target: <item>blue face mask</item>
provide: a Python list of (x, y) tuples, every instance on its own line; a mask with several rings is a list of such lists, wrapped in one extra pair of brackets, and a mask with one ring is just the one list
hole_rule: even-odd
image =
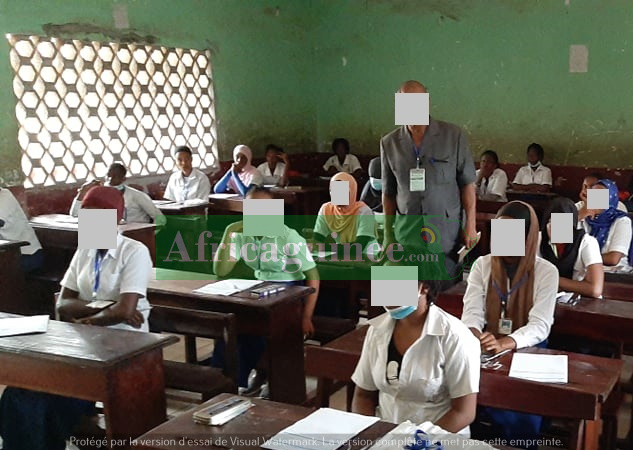
[(385, 306), (384, 308), (390, 315), (393, 318), (399, 320), (405, 318), (417, 310), (417, 305), (415, 306), (401, 306), (394, 309), (389, 309)]
[(370, 185), (374, 190), (378, 191), (382, 191), (382, 180), (377, 178), (369, 177)]

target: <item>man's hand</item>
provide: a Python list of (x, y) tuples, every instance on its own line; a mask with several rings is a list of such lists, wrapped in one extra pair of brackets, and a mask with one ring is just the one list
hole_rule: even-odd
[(467, 249), (471, 249), (473, 247), (478, 243), (479, 237), (477, 236), (477, 232), (476, 227), (474, 222), (467, 222), (466, 227), (462, 231), (462, 237), (464, 245)]
[(483, 332), (480, 337), (480, 342), (482, 350), (483, 351), (488, 353), (492, 353), (496, 354), (503, 350), (501, 343), (497, 340), (493, 334), (488, 332)]

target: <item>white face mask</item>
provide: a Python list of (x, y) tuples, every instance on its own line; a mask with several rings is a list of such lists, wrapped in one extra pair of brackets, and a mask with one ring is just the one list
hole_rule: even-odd
[(374, 190), (378, 191), (382, 191), (382, 180), (378, 178), (371, 177), (369, 178), (370, 184), (370, 185)]
[(541, 163), (539, 160), (538, 162), (533, 164), (531, 163), (529, 163), (529, 166), (534, 169), (538, 168), (541, 164)]

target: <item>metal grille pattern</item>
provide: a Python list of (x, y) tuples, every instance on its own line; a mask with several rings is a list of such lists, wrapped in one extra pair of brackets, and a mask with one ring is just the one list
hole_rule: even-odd
[(111, 162), (120, 161), (128, 168), (129, 175), (136, 176), (160, 174), (173, 171), (174, 161), (171, 155), (175, 146), (187, 145), (194, 151), (193, 166), (203, 169), (217, 165), (217, 136), (210, 60), (208, 52), (191, 49), (169, 48), (155, 46), (81, 41), (31, 36), (9, 35), (10, 61), (14, 71), (13, 89), (17, 98), (16, 113), (19, 126), (18, 142), (22, 151), (21, 165), (25, 178), (24, 187), (30, 187), (82, 182), (93, 177), (103, 178)]

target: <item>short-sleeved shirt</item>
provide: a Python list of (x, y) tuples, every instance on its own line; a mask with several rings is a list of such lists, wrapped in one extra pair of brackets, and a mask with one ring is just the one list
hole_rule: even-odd
[[(449, 123), (436, 120), (431, 117), (420, 150), (421, 167), (425, 169), (426, 189), (422, 192), (411, 192), (410, 187), (410, 170), (416, 167), (416, 154), (414, 148), (414, 143), (405, 125), (384, 136), (381, 140), (382, 191), (384, 195), (396, 198), (397, 213), (403, 216), (396, 218), (396, 240), (403, 245), (415, 248), (420, 246), (420, 228), (426, 225), (418, 219), (420, 215), (434, 216), (427, 219), (439, 232), (441, 245), (443, 253), (450, 253), (458, 244), (462, 215), (461, 188), (476, 181), (475, 167), (466, 136), (458, 126)], [(417, 220), (405, 218), (405, 216), (416, 216)]]
[[(488, 179), (482, 178), (480, 186), (477, 187), (478, 197), (485, 199), (487, 195), (496, 195), (500, 197), (499, 201), (507, 201), (506, 193), (508, 182), (507, 174), (501, 168), (496, 168)], [(476, 176), (478, 180), (480, 170), (476, 170)]]
[[(147, 287), (152, 267), (152, 263), (148, 249), (144, 244), (119, 234), (117, 238), (117, 249), (109, 249), (102, 260), (97, 295), (97, 300), (112, 300), (117, 301), (122, 294), (129, 293), (135, 293), (141, 296), (138, 301), (137, 308), (142, 314), (145, 319), (140, 331), (149, 331), (148, 323), (149, 313), (149, 303), (146, 296)], [(60, 285), (79, 293), (79, 298), (88, 302), (92, 301), (95, 278), (95, 261), (97, 250), (93, 249), (78, 249), (75, 253), (65, 274)], [(138, 329), (123, 323), (111, 326), (111, 328), (139, 331)]]
[[(147, 223), (156, 222), (157, 217), (163, 216), (160, 211), (154, 204), (151, 199), (147, 194), (129, 186), (125, 186), (123, 193), (124, 203), (125, 207), (124, 218), (127, 223)], [(81, 207), (81, 201), (76, 196), (71, 205), (70, 215), (77, 217), (78, 211)]]
[[(371, 237), (375, 239), (376, 237), (376, 223), (374, 215), (371, 209), (367, 206), (363, 206), (358, 210), (356, 221), (356, 237), (363, 236)], [(314, 232), (326, 237), (330, 236), (332, 231), (329, 227), (326, 221), (324, 211), (325, 205), (322, 205), (318, 213), (315, 224)], [(335, 242), (340, 244), (340, 235), (336, 235)]]
[(175, 172), (170, 176), (163, 198), (181, 202), (194, 199), (204, 200), (208, 200), (211, 189), (210, 182), (206, 174), (198, 169), (193, 168), (189, 177), (184, 177), (181, 171)]
[(347, 154), (342, 165), (340, 163), (337, 155), (334, 155), (327, 160), (323, 167), (326, 172), (332, 166), (336, 168), (338, 172), (345, 172), (350, 174), (354, 173), (357, 169), (362, 169), (361, 165), (357, 157), (351, 154)]
[(316, 264), (307, 246), (306, 240), (294, 230), (284, 225), (281, 235), (274, 237), (265, 236), (258, 240), (252, 236), (246, 236), (242, 233), (235, 233), (230, 242), (236, 252), (231, 251), (231, 256), (237, 260), (244, 259), (245, 264), (255, 271), (255, 278), (264, 281), (296, 281), (305, 279), (304, 272), (315, 268)]
[[(605, 242), (601, 250), (601, 254), (616, 252), (622, 253), (623, 255), (618, 264), (610, 269), (611, 270), (617, 271), (621, 269), (625, 270), (629, 267), (628, 256), (629, 249), (633, 235), (633, 230), (631, 225), (631, 221), (627, 216), (622, 216), (615, 220), (612, 224)], [(591, 226), (585, 220), (584, 225), (586, 233), (591, 232)]]
[[(597, 240), (592, 236), (586, 233), (585, 233), (580, 243), (577, 257), (574, 263), (572, 276), (574, 281), (580, 281), (584, 280), (589, 266), (595, 264), (602, 264), (602, 258), (599, 246)], [(540, 247), (539, 245), (538, 256), (541, 257), (540, 251)], [(555, 249), (554, 245), (550, 244), (553, 250)]]
[(42, 248), (40, 243), (33, 229), (29, 223), (26, 215), (17, 200), (9, 189), (3, 188), (0, 191), (0, 219), (4, 220), (4, 225), (0, 229), (0, 239), (19, 241), (26, 241), (30, 244), (20, 248), (22, 255), (31, 255)]
[(280, 162), (276, 163), (274, 171), (272, 174), (270, 168), (267, 162), (265, 162), (256, 167), (262, 176), (262, 182), (264, 185), (271, 184), (278, 184), (280, 180), (283, 176), (285, 167), (285, 163)]
[[(408, 348), (403, 356), (398, 379), (387, 380), (387, 365), (389, 344), (397, 321), (386, 314), (373, 319), (364, 342), (360, 359), (351, 379), (360, 388), (369, 391), (379, 391), (379, 415), (383, 420), (399, 423), (409, 420), (415, 423), (430, 421), (434, 423), (451, 409), (451, 400), (478, 392), (480, 372), (480, 346), (478, 341), (470, 331), (457, 319), (435, 305), (431, 305), (420, 337)], [(469, 431), (467, 426), (459, 433), (468, 435)]]
[(550, 169), (542, 164), (534, 171), (529, 165), (523, 166), (519, 169), (514, 179), (513, 183), (523, 185), (535, 184), (546, 185), (552, 185), (552, 174)]

